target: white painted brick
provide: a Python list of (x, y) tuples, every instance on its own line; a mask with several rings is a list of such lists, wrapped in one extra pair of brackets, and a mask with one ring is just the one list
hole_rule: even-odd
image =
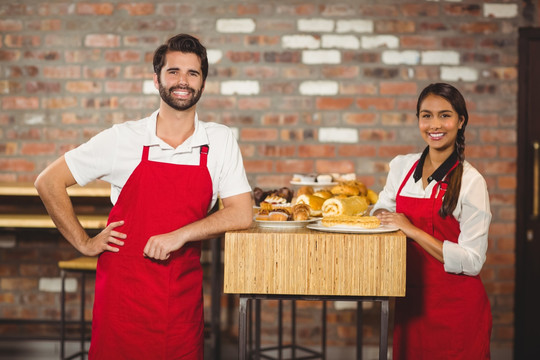
[(153, 80), (145, 80), (143, 83), (143, 93), (146, 94), (159, 94), (159, 91), (155, 88)]
[(399, 39), (397, 36), (389, 35), (379, 35), (377, 36), (363, 36), (361, 40), (361, 45), (363, 49), (371, 49), (385, 47), (390, 49), (399, 48)]
[(44, 114), (25, 114), (24, 117), (24, 124), (29, 125), (46, 125), (46, 115)]
[(355, 50), (360, 48), (360, 41), (356, 36), (352, 35), (322, 35), (322, 48), (332, 48), (353, 49)]
[[(335, 310), (353, 310), (357, 309), (358, 303), (355, 301), (335, 301), (333, 302)], [(363, 310), (368, 310), (373, 308), (373, 302), (367, 301), (363, 301), (360, 303)]]
[(337, 64), (341, 63), (341, 53), (336, 50), (306, 50), (302, 52), (302, 62), (305, 64)]
[(334, 24), (335, 26), (334, 20), (317, 18), (315, 19), (302, 19), (298, 20), (297, 25), (299, 31), (308, 32), (332, 32), (334, 29)]
[(420, 57), (420, 52), (412, 50), (403, 51), (387, 50), (382, 53), (382, 61), (384, 64), (395, 65), (401, 64), (414, 65), (419, 63)]
[(313, 36), (309, 35), (287, 35), (282, 37), (282, 48), (305, 49), (315, 49), (320, 48), (321, 40)]
[(338, 94), (339, 88), (339, 84), (335, 81), (305, 81), (300, 84), (299, 91), (302, 95), (334, 95)]
[(439, 64), (448, 65), (459, 65), (460, 61), (460, 57), (459, 52), (455, 51), (424, 51), (421, 55), (421, 60), (422, 64), (427, 65), (441, 65)]
[(442, 80), (447, 81), (477, 81), (479, 76), (478, 77), (478, 72), (476, 69), (468, 67), (448, 67), (442, 66), (440, 75)]
[(255, 31), (256, 25), (254, 20), (250, 19), (218, 19), (216, 25), (216, 30), (221, 33), (251, 33)]
[(319, 141), (322, 142), (350, 143), (358, 143), (358, 131), (353, 128), (319, 128)]
[(374, 24), (372, 20), (338, 20), (336, 26), (336, 32), (339, 33), (351, 32), (364, 33), (374, 33)]
[(207, 56), (209, 64), (215, 64), (219, 62), (222, 58), (223, 57), (223, 53), (221, 50), (215, 49), (210, 49), (208, 50), (207, 51)]
[[(54, 292), (61, 293), (61, 278), (40, 278), (39, 283), (39, 290), (46, 292)], [(76, 292), (77, 290), (78, 283), (77, 279), (73, 278), (66, 278), (65, 284), (65, 288), (66, 292)]]
[(0, 236), (0, 248), (14, 248), (16, 245), (16, 238), (14, 234), (3, 234), (1, 235)]
[(514, 18), (518, 16), (518, 4), (504, 4), (492, 3), (488, 3), (483, 5), (483, 11), (484, 17), (505, 18)]
[(224, 95), (231, 95), (235, 94), (240, 95), (252, 95), (259, 94), (260, 90), (259, 81), (247, 80), (245, 81), (225, 81), (221, 83), (221, 88), (220, 92)]

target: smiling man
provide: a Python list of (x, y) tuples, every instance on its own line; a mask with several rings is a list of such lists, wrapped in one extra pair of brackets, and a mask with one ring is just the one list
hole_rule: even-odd
[[(89, 359), (203, 359), (203, 329), (202, 272), (200, 261), (201, 240), (210, 239), (227, 231), (249, 227), (252, 220), (251, 189), (247, 180), (239, 147), (230, 129), (223, 125), (199, 121), (195, 106), (203, 93), (208, 70), (208, 62), (204, 46), (195, 37), (179, 33), (157, 49), (154, 55), (154, 83), (161, 96), (159, 109), (146, 118), (113, 126), (56, 160), (38, 176), (35, 185), (51, 217), (64, 237), (84, 255), (99, 256)], [(107, 227), (93, 238), (89, 236), (78, 221), (66, 189), (76, 183), (83, 186), (97, 178), (111, 183), (111, 200), (113, 204)], [(209, 211), (217, 201), (218, 195), (222, 200), (224, 207), (208, 216)]]

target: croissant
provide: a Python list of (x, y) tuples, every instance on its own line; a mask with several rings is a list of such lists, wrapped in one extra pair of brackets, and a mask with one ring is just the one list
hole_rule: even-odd
[(304, 194), (305, 195), (300, 195), (297, 199), (296, 204), (308, 204), (311, 210), (311, 216), (321, 216), (322, 212), (321, 210), (322, 206), (325, 201), (325, 199), (317, 196)]
[(300, 203), (302, 204), (297, 204), (293, 206), (292, 211), (293, 220), (296, 221), (301, 221), (308, 220), (310, 216), (311, 210), (311, 209), (308, 204)]
[(325, 201), (322, 207), (322, 212), (324, 217), (330, 216), (345, 215), (354, 215), (363, 214), (368, 208), (368, 201), (366, 197), (360, 196), (352, 196), (345, 198), (331, 198)]

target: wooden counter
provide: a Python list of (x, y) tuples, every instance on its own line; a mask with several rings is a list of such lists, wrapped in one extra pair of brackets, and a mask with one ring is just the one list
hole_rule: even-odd
[(303, 228), (297, 229), (273, 229), (254, 227), (246, 230), (229, 232), (225, 234), (224, 275), (224, 292), (238, 294), (274, 294), (352, 296), (405, 296), (406, 237), (401, 231), (375, 234), (350, 234), (323, 232)]

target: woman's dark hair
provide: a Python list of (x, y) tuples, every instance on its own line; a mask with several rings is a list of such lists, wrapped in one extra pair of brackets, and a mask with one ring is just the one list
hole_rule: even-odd
[(159, 76), (162, 68), (165, 63), (166, 53), (173, 51), (177, 51), (185, 53), (192, 53), (198, 56), (201, 62), (201, 67), (204, 83), (208, 74), (208, 61), (206, 49), (199, 41), (197, 38), (187, 34), (178, 34), (178, 35), (171, 37), (167, 42), (156, 49), (153, 59), (153, 64), (154, 72)]
[(465, 159), (465, 129), (468, 122), (468, 113), (465, 100), (460, 92), (454, 86), (444, 83), (434, 83), (426, 87), (419, 96), (417, 103), (417, 111), (416, 116), (419, 117), (420, 107), (425, 98), (429, 95), (434, 95), (442, 97), (450, 103), (457, 114), (462, 123), (461, 129), (458, 129), (455, 145), (459, 163), (455, 169), (449, 173), (446, 179), (448, 186), (441, 209), (439, 211), (440, 216), (444, 218), (452, 213), (456, 207), (460, 192), (463, 170), (463, 163)]

